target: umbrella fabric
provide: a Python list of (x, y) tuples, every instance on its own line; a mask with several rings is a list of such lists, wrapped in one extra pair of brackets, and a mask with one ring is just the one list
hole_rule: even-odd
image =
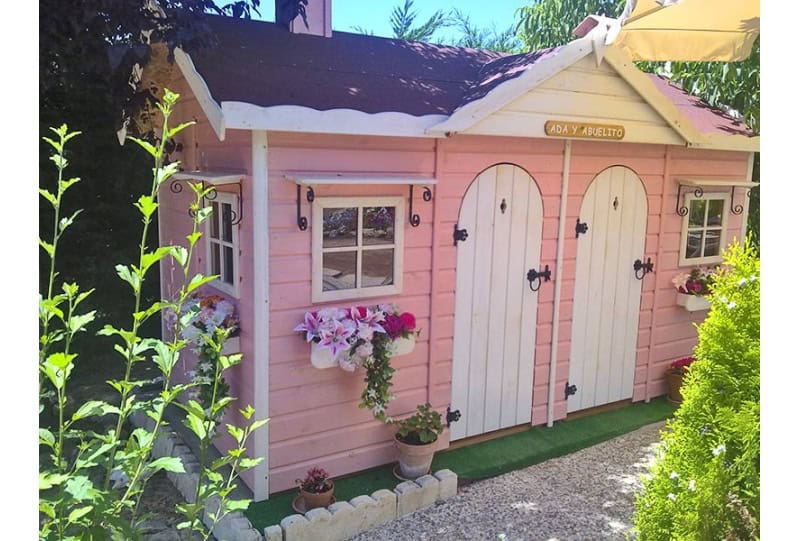
[(759, 0), (628, 0), (620, 21), (622, 25), (617, 36), (613, 28), (605, 44), (613, 44), (625, 50), (635, 60), (658, 61), (739, 61), (747, 58), (760, 31)]

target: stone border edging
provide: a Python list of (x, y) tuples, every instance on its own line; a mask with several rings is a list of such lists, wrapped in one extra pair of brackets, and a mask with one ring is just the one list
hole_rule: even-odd
[[(370, 496), (360, 495), (348, 501), (336, 502), (326, 508), (312, 509), (304, 514), (295, 514), (285, 517), (280, 524), (266, 527), (262, 535), (241, 512), (231, 512), (219, 521), (211, 533), (220, 541), (315, 541), (322, 539), (329, 541), (343, 541), (400, 517), (455, 496), (457, 492), (457, 475), (449, 469), (444, 469), (411, 481), (405, 481), (397, 485), (393, 491), (383, 489), (373, 492)], [(178, 456), (184, 465), (185, 473), (167, 472), (167, 476), (188, 503), (193, 503), (199, 479), (200, 464), (190, 449), (167, 424), (161, 430), (154, 443), (152, 453), (154, 457)], [(140, 411), (130, 415), (131, 422), (138, 427), (152, 430), (155, 422)], [(212, 522), (207, 515), (218, 510), (219, 497), (212, 497), (206, 502), (203, 521), (209, 528)]]

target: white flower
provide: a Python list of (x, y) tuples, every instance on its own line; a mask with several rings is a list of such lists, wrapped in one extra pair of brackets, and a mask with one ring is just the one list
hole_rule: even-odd
[(672, 493), (670, 493), (666, 496), (672, 501), (676, 501), (676, 495)]
[(358, 337), (370, 343), (372, 339), (374, 334), (374, 330), (370, 325), (363, 323), (358, 323)]
[(747, 279), (745, 278), (741, 278), (737, 283), (738, 286), (740, 287), (744, 286), (747, 282)]
[(677, 275), (671, 280), (673, 284), (678, 290), (685, 285), (686, 281), (690, 278), (690, 274), (686, 273), (681, 273)]
[(720, 445), (716, 447), (712, 450), (712, 455), (717, 456), (722, 453), (726, 452), (726, 448), (724, 444), (720, 444)]
[(129, 482), (128, 476), (121, 470), (116, 469), (111, 472), (110, 480), (113, 481), (112, 488), (119, 488), (127, 486)]
[(673, 471), (670, 475), (670, 479), (674, 480), (679, 478), (679, 474), (678, 473)]
[(192, 370), (190, 370), (185, 373), (188, 378), (193, 379), (196, 377), (196, 371)]
[(756, 282), (757, 278), (755, 275), (751, 275), (750, 278), (750, 280), (754, 282), (755, 280)]
[(730, 309), (734, 308), (736, 305), (737, 304), (733, 301), (732, 301), (727, 304), (727, 308)]
[(199, 364), (198, 368), (204, 372), (208, 372), (212, 370), (212, 366), (210, 362), (206, 362)]
[(722, 295), (720, 297), (720, 301), (723, 303), (727, 303), (729, 302), (726, 296)]
[(323, 321), (337, 320), (341, 320), (345, 318), (347, 312), (343, 309), (337, 308), (325, 308), (318, 311), (318, 318)]
[(688, 490), (690, 491), (694, 491), (695, 489), (695, 480), (693, 479), (689, 481), (688, 486)]
[(373, 351), (373, 346), (371, 342), (366, 342), (358, 347), (356, 350), (357, 355), (362, 358), (366, 358), (372, 355)]

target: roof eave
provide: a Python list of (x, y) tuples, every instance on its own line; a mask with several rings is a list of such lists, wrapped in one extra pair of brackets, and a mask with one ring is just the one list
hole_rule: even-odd
[(225, 133), (226, 123), (222, 107), (214, 99), (205, 81), (196, 68), (190, 56), (181, 49), (177, 47), (174, 52), (175, 61), (187, 83), (197, 99), (198, 103), (208, 119), (211, 126), (220, 141), (225, 140)]

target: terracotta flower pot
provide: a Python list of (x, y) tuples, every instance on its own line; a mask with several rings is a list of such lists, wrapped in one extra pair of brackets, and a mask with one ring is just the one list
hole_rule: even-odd
[(682, 374), (670, 371), (667, 374), (668, 393), (667, 400), (675, 404), (680, 404), (683, 398), (680, 392), (683, 376)]
[(400, 474), (407, 479), (416, 479), (425, 475), (429, 472), (435, 452), (436, 444), (436, 440), (427, 444), (416, 445), (406, 444), (395, 437), (395, 445), (399, 452), (399, 456)]
[(300, 492), (303, 497), (307, 511), (308, 510), (316, 508), (327, 507), (331, 503), (335, 486), (333, 481), (328, 481), (330, 487), (327, 491), (319, 493), (308, 492), (300, 488)]

